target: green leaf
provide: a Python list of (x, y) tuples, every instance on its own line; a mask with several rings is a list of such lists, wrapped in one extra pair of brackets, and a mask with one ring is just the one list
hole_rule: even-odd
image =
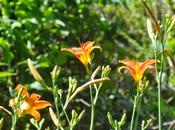
[(0, 72), (0, 77), (5, 77), (17, 75), (15, 73), (9, 72)]

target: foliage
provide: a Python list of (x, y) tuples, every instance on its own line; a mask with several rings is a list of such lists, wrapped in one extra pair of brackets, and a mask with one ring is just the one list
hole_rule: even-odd
[[(79, 42), (85, 42), (89, 40), (93, 41), (102, 48), (102, 52), (93, 50), (95, 54), (92, 63), (93, 72), (98, 65), (109, 65), (112, 71), (109, 73), (110, 81), (103, 84), (98, 95), (98, 100), (96, 105), (95, 120), (94, 128), (100, 130), (105, 130), (111, 128), (106, 115), (108, 111), (116, 118), (122, 117), (123, 113), (127, 113), (127, 117), (122, 129), (126, 129), (129, 127), (132, 110), (133, 96), (137, 90), (131, 86), (136, 86), (134, 80), (130, 78), (130, 75), (123, 75), (116, 72), (116, 68), (118, 68), (118, 60), (125, 59), (136, 59), (142, 61), (148, 58), (154, 58), (154, 47), (149, 38), (147, 33), (146, 20), (149, 16), (141, 1), (117, 0), (28, 0), (0, 0), (0, 65), (0, 93), (1, 105), (10, 110), (7, 103), (11, 98), (16, 97), (15, 89), (17, 84), (21, 83), (28, 87), (30, 92), (37, 91), (43, 98), (48, 100), (54, 104), (54, 98), (49, 90), (40, 82), (34, 80), (27, 65), (27, 58), (34, 60), (32, 62), (44, 80), (45, 85), (51, 86), (53, 85), (53, 79), (57, 79), (54, 82), (60, 89), (54, 89), (58, 94), (62, 94), (63, 101), (66, 101), (71, 92), (68, 92), (70, 85), (68, 85), (70, 82), (81, 85), (89, 81), (89, 77), (86, 75), (86, 71), (80, 61), (76, 59), (68, 53), (61, 52), (61, 47), (65, 47), (78, 46)], [(174, 107), (175, 87), (175, 36), (175, 31), (171, 30), (165, 48), (165, 68), (163, 74), (161, 105), (163, 122), (174, 120), (175, 114)], [(142, 103), (140, 110), (139, 124), (142, 124), (142, 120), (150, 118), (152, 119), (150, 127), (151, 128), (157, 125), (157, 90), (156, 85), (155, 76), (146, 72), (146, 78), (150, 81), (149, 86), (144, 92)], [(70, 122), (74, 125), (79, 122), (77, 113), (81, 113), (85, 109), (86, 113), (75, 128), (77, 129), (88, 129), (90, 122), (90, 111), (89, 107), (90, 101), (89, 96), (89, 92), (86, 90), (77, 96), (69, 105), (67, 109), (68, 116), (73, 118)], [(161, 23), (165, 23), (167, 18), (169, 20), (175, 11), (175, 5), (173, 0), (158, 0), (154, 1), (150, 0), (145, 0)], [(17, 129), (34, 129), (42, 126), (33, 122), (37, 126), (33, 126), (29, 122), (30, 116), (19, 119), (17, 125)], [(49, 125), (50, 129), (56, 128), (50, 117), (48, 110), (40, 111), (45, 119), (43, 126), (45, 130)], [(1, 118), (2, 130), (9, 129), (4, 126), (10, 126), (11, 122), (9, 116), (1, 110), (0, 116), (5, 118)], [(53, 69), (57, 65), (62, 68), (60, 72), (54, 73)], [(158, 58), (160, 57), (161, 45), (157, 45)], [(65, 119), (60, 123), (67, 125)], [(49, 74), (52, 70), (53, 74), (51, 78)], [(57, 106), (61, 109), (61, 103)], [(166, 129), (170, 126), (165, 126), (164, 129)], [(56, 106), (52, 109), (56, 111)], [(67, 78), (71, 76), (73, 78)], [(76, 83), (74, 81), (76, 78)], [(143, 124), (143, 126), (148, 123)]]

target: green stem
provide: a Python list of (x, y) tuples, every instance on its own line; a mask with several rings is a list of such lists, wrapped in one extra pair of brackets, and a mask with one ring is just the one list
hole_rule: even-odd
[[(161, 109), (161, 93), (162, 79), (163, 72), (164, 66), (164, 47), (166, 40), (166, 34), (163, 39), (163, 41), (161, 37), (161, 43), (162, 47), (161, 52), (162, 50), (160, 64), (161, 64), (160, 67), (160, 77), (158, 71), (157, 62), (156, 64), (155, 68), (156, 66), (156, 78), (158, 85), (158, 122), (159, 130), (162, 130), (162, 124)], [(157, 60), (157, 58), (156, 45), (154, 50), (155, 60)]]
[(91, 105), (91, 119), (90, 126), (90, 130), (93, 130), (94, 124), (94, 118), (95, 108), (93, 96), (92, 91), (92, 86), (90, 86), (90, 91)]
[(139, 92), (137, 92), (137, 96), (136, 94), (134, 101), (134, 105), (133, 108), (131, 121), (130, 130), (133, 130), (133, 127), (135, 115), (137, 105), (139, 97)]
[(159, 124), (159, 130), (161, 130), (161, 123), (162, 125), (161, 120), (161, 85), (159, 83), (158, 88), (158, 116), (159, 120), (158, 118), (159, 122), (158, 120)]
[(158, 92), (157, 97), (158, 95), (157, 99), (158, 97), (158, 122), (159, 130), (161, 130), (161, 123), (162, 125), (161, 120), (161, 80), (163, 67), (162, 60), (163, 56), (161, 56), (161, 62), (160, 60), (161, 64), (160, 77), (159, 76), (158, 70), (157, 59), (157, 54), (156, 47), (157, 49), (156, 45), (156, 41), (157, 40), (153, 41), (154, 47), (154, 52), (155, 62), (156, 60), (155, 65), (156, 79), (156, 80), (158, 84), (157, 86)]
[(54, 86), (54, 90), (53, 94), (54, 98), (54, 102), (56, 109), (57, 118), (59, 119), (59, 115), (58, 102), (58, 95), (56, 94), (57, 92), (57, 90)]
[(59, 120), (59, 115), (58, 102), (58, 96), (57, 98), (54, 94), (54, 102), (56, 110), (57, 117)]
[(60, 99), (61, 106), (63, 110), (63, 112), (66, 117), (67, 121), (70, 127), (70, 121), (66, 111), (64, 108), (64, 106), (61, 100)]
[[(92, 102), (91, 100), (92, 104), (91, 111), (91, 119), (90, 130), (93, 130), (94, 119), (95, 109), (96, 104), (99, 92), (100, 89), (102, 85), (100, 85), (96, 92), (95, 97), (93, 100), (91, 97)], [(94, 86), (95, 88), (95, 83)], [(91, 88), (91, 87), (90, 86), (90, 88)], [(90, 89), (90, 91), (91, 91), (91, 90)]]
[[(58, 105), (58, 97), (57, 86), (55, 84), (55, 79), (53, 79), (52, 83), (53, 87), (52, 94), (53, 92), (54, 102), (56, 110), (57, 119), (59, 120), (60, 116)], [(58, 130), (60, 129), (58, 128), (57, 128)]]
[(91, 72), (88, 66), (89, 65), (85, 65), (85, 67), (86, 71), (89, 76), (91, 75)]
[(60, 105), (61, 103), (62, 111), (60, 114), (60, 116), (61, 118), (64, 114), (69, 125), (70, 129), (72, 129), (74, 128), (71, 128), (70, 121), (70, 120), (67, 113), (65, 109), (66, 109), (63, 104), (61, 99), (59, 99)]
[[(90, 93), (91, 107), (91, 117), (90, 126), (90, 130), (93, 130), (94, 126), (94, 118), (95, 108), (93, 95), (92, 88), (91, 84), (89, 88), (90, 88)], [(91, 72), (93, 72), (89, 69), (88, 65), (85, 65), (86, 70), (87, 74), (91, 77)]]
[(12, 114), (12, 125), (11, 130), (15, 130), (16, 128), (17, 118), (16, 111), (13, 116)]
[(134, 127), (134, 130), (136, 130), (137, 129), (139, 116), (141, 103), (141, 96), (140, 99), (138, 101), (137, 111), (136, 115), (136, 119)]
[(160, 76), (158, 82), (158, 110), (159, 124), (159, 130), (163, 129), (162, 128), (162, 122), (161, 118), (162, 120), (161, 113), (161, 91), (162, 81), (162, 77), (164, 66), (164, 41), (162, 42), (162, 46), (161, 61)]

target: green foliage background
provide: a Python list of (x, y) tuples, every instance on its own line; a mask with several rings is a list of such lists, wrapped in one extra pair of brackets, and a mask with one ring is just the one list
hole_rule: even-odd
[[(0, 95), (1, 105), (5, 106), (10, 110), (8, 103), (9, 99), (14, 96), (15, 88), (18, 83), (24, 84), (30, 88), (30, 91), (36, 91), (42, 95), (44, 99), (54, 102), (51, 94), (44, 90), (33, 78), (27, 66), (26, 59), (31, 58), (34, 62), (38, 70), (47, 83), (51, 85), (50, 72), (55, 64), (62, 67), (61, 75), (57, 82), (61, 88), (66, 89), (68, 86), (68, 77), (71, 76), (77, 78), (79, 86), (89, 80), (84, 76), (86, 72), (83, 65), (73, 56), (64, 52), (60, 52), (60, 47), (66, 47), (79, 46), (79, 41), (94, 40), (96, 44), (103, 48), (103, 52), (94, 51), (93, 70), (99, 65), (110, 65), (112, 71), (110, 75), (111, 81), (106, 83), (101, 90), (96, 109), (95, 130), (105, 130), (110, 128), (107, 118), (107, 112), (110, 111), (116, 119), (120, 119), (122, 113), (127, 112), (127, 122), (123, 129), (128, 129), (132, 109), (132, 103), (135, 91), (135, 85), (132, 77), (128, 74), (121, 75), (115, 70), (118, 66), (118, 60), (123, 59), (136, 59), (142, 61), (147, 58), (153, 58), (153, 47), (147, 33), (146, 20), (149, 16), (143, 6), (140, 0), (53, 0), (0, 0), (0, 88)], [(175, 53), (175, 34), (174, 27), (166, 47), (167, 55), (166, 67), (163, 79), (162, 98), (163, 122), (175, 120), (175, 72), (174, 66), (169, 63), (174, 63)], [(143, 119), (153, 118), (152, 126), (157, 126), (157, 99), (156, 95), (157, 91), (154, 75), (150, 74), (146, 74), (150, 82), (150, 86), (144, 95), (139, 122)], [(68, 109), (74, 108), (78, 111), (86, 109), (85, 116), (77, 127), (76, 130), (88, 129), (90, 118), (90, 108), (82, 102), (90, 103), (88, 90), (79, 95), (71, 104)], [(175, 11), (175, 2), (172, 0), (147, 0), (147, 1), (157, 18), (163, 21), (167, 14), (172, 16)], [(28, 123), (30, 117), (26, 117), (18, 121), (18, 128), (25, 129), (35, 129)], [(50, 126), (51, 130), (53, 128), (50, 117), (47, 110), (42, 110), (42, 116), (47, 119), (44, 127)], [(4, 129), (10, 129), (10, 117), (3, 112), (0, 112), (0, 116), (6, 116)]]

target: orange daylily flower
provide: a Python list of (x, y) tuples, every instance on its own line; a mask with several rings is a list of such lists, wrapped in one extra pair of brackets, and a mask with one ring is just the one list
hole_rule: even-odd
[[(29, 114), (31, 114), (38, 122), (40, 119), (40, 112), (39, 114), (38, 110), (43, 109), (49, 106), (51, 106), (51, 105), (48, 101), (42, 100), (38, 100), (42, 97), (39, 94), (33, 93), (30, 95), (28, 92), (27, 88), (20, 84), (19, 83), (16, 89), (18, 93), (20, 92), (23, 87), (23, 90), (21, 94), (21, 96), (25, 99), (20, 102), (20, 105), (17, 112), (19, 116), (23, 116)], [(9, 102), (9, 106), (11, 106), (13, 108), (16, 104), (16, 97), (15, 99), (11, 99)]]
[(156, 62), (154, 59), (147, 59), (143, 62), (134, 61), (128, 60), (119, 60), (119, 63), (122, 63), (126, 66), (121, 66), (118, 70), (120, 73), (121, 69), (128, 69), (136, 82), (138, 82), (142, 79), (144, 72), (148, 69), (150, 69), (150, 72), (153, 73), (155, 69), (153, 66), (150, 66)]
[(93, 50), (94, 49), (98, 49), (102, 50), (100, 46), (93, 46), (95, 42), (93, 41), (88, 41), (84, 43), (82, 43), (81, 42), (80, 47), (66, 48), (62, 48), (61, 51), (67, 51), (73, 54), (74, 55), (86, 66), (88, 65), (89, 62), (90, 64), (90, 55)]

